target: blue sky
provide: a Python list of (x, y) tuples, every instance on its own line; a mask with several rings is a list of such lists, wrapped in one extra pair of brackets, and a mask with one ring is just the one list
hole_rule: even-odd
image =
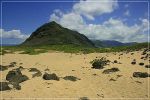
[(2, 7), (2, 29), (1, 27), (3, 37), (2, 37), (4, 45), (5, 44), (9, 44), (9, 43), (13, 44), (20, 43), (26, 39), (30, 34), (43, 24), (48, 22), (51, 21), (55, 21), (65, 27), (78, 31), (86, 36), (91, 39), (108, 40), (115, 40), (123, 42), (143, 42), (147, 41), (148, 29), (147, 23), (149, 22), (148, 17), (148, 3), (146, 2), (119, 2), (122, 0), (105, 0), (109, 2), (98, 2), (101, 1), (90, 3), (92, 2), (88, 0), (89, 2), (85, 1), (67, 2), (3, 2)]

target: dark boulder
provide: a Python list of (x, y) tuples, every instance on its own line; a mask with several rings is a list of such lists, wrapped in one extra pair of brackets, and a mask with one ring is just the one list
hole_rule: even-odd
[(80, 79), (74, 76), (66, 76), (62, 79), (66, 80), (75, 81), (80, 80)]
[(137, 64), (136, 63), (136, 59), (132, 59), (134, 60), (130, 63), (133, 65)]
[(59, 77), (54, 73), (50, 74), (46, 73), (43, 75), (43, 79), (46, 80), (55, 80), (59, 81)]
[(6, 76), (6, 80), (10, 82), (14, 82), (19, 83), (23, 82), (29, 79), (26, 75), (22, 75), (21, 71), (19, 69), (15, 70), (17, 69), (9, 71), (7, 75)]
[(0, 71), (4, 71), (8, 69), (8, 68), (9, 67), (5, 66), (0, 65)]
[(150, 65), (145, 65), (145, 68), (150, 68)]
[(116, 60), (114, 60), (114, 63), (118, 63), (118, 61)]
[(0, 91), (11, 90), (11, 89), (8, 85), (10, 84), (7, 82), (0, 82)]
[(133, 75), (133, 77), (142, 78), (150, 77), (150, 75), (146, 72), (134, 72)]
[(138, 64), (142, 66), (145, 64), (141, 62), (141, 63)]
[(109, 74), (114, 72), (118, 72), (120, 70), (117, 68), (110, 68), (112, 69), (107, 69), (102, 72), (105, 74)]

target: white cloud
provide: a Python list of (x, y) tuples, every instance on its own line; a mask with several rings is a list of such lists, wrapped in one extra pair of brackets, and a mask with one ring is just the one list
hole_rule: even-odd
[[(108, 20), (102, 23), (96, 24), (87, 24), (85, 20), (83, 18), (82, 14), (77, 11), (74, 11), (75, 9), (73, 5), (73, 9), (72, 11), (68, 13), (64, 13), (60, 11), (60, 10), (58, 11), (62, 13), (61, 14), (57, 14), (55, 11), (50, 17), (50, 21), (55, 21), (65, 27), (71, 29), (75, 30), (85, 35), (89, 38), (91, 39), (106, 40), (116, 40), (122, 42), (143, 42), (147, 41), (148, 35), (148, 20), (146, 19), (142, 19), (138, 20), (141, 22), (139, 24), (135, 24), (131, 26), (128, 26), (125, 22), (124, 20), (119, 19), (111, 18)], [(93, 8), (91, 11), (89, 10), (85, 11), (85, 13), (92, 17), (90, 18), (93, 19), (96, 14), (92, 11), (96, 10), (95, 11), (97, 10)], [(89, 6), (93, 7), (91, 3), (91, 1), (88, 6)], [(85, 8), (83, 7), (82, 9), (85, 9), (86, 7)], [(93, 4), (94, 6), (95, 8), (95, 4)], [(82, 3), (80, 2), (81, 3), (76, 3), (78, 4)], [(106, 12), (105, 9), (104, 12)], [(83, 14), (85, 15), (84, 12)], [(83, 0), (82, 2), (84, 2)], [(88, 8), (90, 9), (90, 7)]]
[[(16, 30), (6, 31), (4, 29), (0, 29), (1, 35), (0, 37), (2, 38), (13, 38), (20, 39), (24, 40), (30, 36), (28, 35), (26, 35), (22, 33), (21, 32), (20, 30)], [(1, 37), (1, 36), (2, 36), (3, 37)]]
[(127, 11), (125, 11), (124, 15), (126, 16), (130, 16), (130, 13), (128, 9)]
[(74, 12), (78, 13), (85, 16), (86, 17), (91, 20), (94, 20), (94, 16), (101, 15), (106, 13), (110, 13), (112, 12), (118, 7), (117, 0), (109, 0), (101, 1), (101, 2), (97, 0), (97, 3), (96, 1), (92, 2), (92, 0), (81, 0), (80, 2), (75, 4), (73, 7)]

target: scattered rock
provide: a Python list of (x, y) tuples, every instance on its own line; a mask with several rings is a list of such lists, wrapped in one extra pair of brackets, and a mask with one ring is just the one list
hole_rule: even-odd
[(15, 88), (17, 90), (21, 90), (21, 85), (20, 87), (19, 83), (13, 82), (10, 83), (14, 86), (12, 87)]
[(108, 74), (119, 71), (119, 69), (117, 68), (110, 68), (112, 69), (107, 69), (103, 71), (104, 74)]
[(24, 63), (19, 63), (19, 65), (22, 65)]
[(132, 56), (134, 53), (131, 53)]
[(80, 97), (79, 100), (89, 100), (88, 97)]
[(43, 75), (43, 79), (48, 80), (55, 80), (59, 81), (59, 77), (54, 73), (50, 74), (46, 73)]
[(111, 62), (109, 60), (105, 60), (107, 59), (103, 57), (100, 59), (96, 59), (92, 61), (92, 65), (93, 67), (91, 68), (98, 69), (103, 69), (104, 67), (105, 66), (109, 63), (107, 62)]
[(150, 68), (150, 65), (145, 65), (145, 68)]
[(134, 81), (137, 83), (142, 84), (142, 82), (138, 81)]
[(36, 68), (31, 68), (30, 67), (29, 72), (37, 72), (40, 71)]
[(138, 64), (142, 66), (145, 64), (141, 62), (141, 63)]
[(144, 59), (146, 57), (141, 57), (141, 59)]
[(146, 72), (134, 72), (133, 75), (133, 77), (142, 78), (150, 77), (150, 75)]
[(8, 64), (8, 67), (15, 67), (17, 63), (15, 62), (11, 62), (9, 66)]
[(31, 68), (30, 67), (29, 72), (35, 72), (32, 76), (32, 78), (37, 77), (43, 76), (42, 75), (42, 73), (40, 72), (41, 71), (36, 68)]
[(80, 80), (80, 79), (74, 76), (66, 76), (62, 79), (66, 80), (75, 81)]
[(11, 90), (10, 86), (9, 88), (9, 83), (7, 82), (0, 82), (0, 91)]
[(114, 63), (117, 63), (119, 61), (115, 60), (114, 59)]
[(137, 64), (136, 63), (136, 59), (132, 59), (134, 60), (130, 63), (133, 65)]
[(0, 71), (4, 71), (8, 69), (8, 68), (9, 67), (5, 66), (0, 65)]
[(50, 71), (47, 67), (44, 71)]
[(117, 75), (117, 79), (120, 77), (124, 76), (122, 75)]
[(121, 54), (119, 54), (119, 56), (123, 55), (123, 53)]
[(142, 54), (142, 55), (146, 55), (149, 50), (147, 49), (145, 49)]
[(34, 77), (38, 77), (42, 76), (42, 74), (39, 70), (39, 72), (37, 72), (31, 76), (34, 78)]
[(19, 69), (15, 69), (10, 71), (9, 71), (7, 75), (6, 76), (6, 80), (10, 82), (20, 83), (25, 81), (29, 79), (26, 75), (22, 75), (21, 71)]
[(116, 81), (116, 80), (112, 78), (108, 81)]
[(97, 74), (92, 74), (93, 76), (97, 76)]

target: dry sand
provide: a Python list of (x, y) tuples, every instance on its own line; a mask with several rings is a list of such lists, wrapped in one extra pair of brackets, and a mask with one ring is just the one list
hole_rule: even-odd
[[(73, 99), (77, 99), (81, 97), (87, 97), (91, 100), (95, 98), (99, 99), (102, 98), (107, 98), (107, 100), (111, 100), (111, 98), (116, 98), (115, 100), (120, 100), (118, 99), (117, 98), (143, 98), (142, 100), (148, 99), (149, 94), (148, 91), (150, 89), (148, 81), (150, 81), (150, 78), (135, 78), (132, 76), (134, 71), (135, 73), (136, 71), (143, 72), (148, 72), (148, 68), (143, 67), (145, 66), (140, 66), (138, 63), (143, 62), (144, 62), (146, 66), (148, 64), (148, 60), (139, 59), (143, 56), (141, 55), (142, 51), (137, 51), (132, 55), (131, 56), (131, 52), (126, 54), (127, 53), (123, 53), (124, 54), (120, 56), (120, 60), (118, 56), (122, 53), (116, 53), (117, 54), (111, 53), (94, 53), (83, 55), (85, 54), (74, 54), (57, 52), (53, 52), (45, 53), (37, 55), (19, 54), (7, 54), (2, 56), (2, 63), (3, 65), (7, 65), (12, 62), (17, 62), (17, 67), (21, 66), (25, 68), (38, 68), (44, 75), (45, 71), (44, 70), (48, 68), (48, 70), (49, 68), (51, 73), (55, 73), (60, 77), (70, 76), (74, 76), (79, 78), (82, 80), (78, 80), (74, 82), (65, 80), (61, 77), (59, 81), (51, 80), (43, 80), (42, 76), (38, 77), (32, 78), (32, 72), (28, 72), (28, 71), (29, 70), (25, 69), (22, 71), (23, 74), (28, 76), (30, 79), (20, 84), (21, 86), (21, 90), (14, 90), (16, 89), (1, 92), (2, 98), (9, 98), (13, 99), (20, 98), (40, 98), (55, 99), (61, 99), (66, 100), (67, 98), (70, 100), (71, 98)], [(111, 63), (108, 65), (103, 69), (93, 69), (91, 68), (92, 66), (89, 62), (96, 58), (106, 57), (108, 60), (112, 61), (116, 60), (122, 64), (116, 64)], [(121, 71), (109, 74), (102, 74), (103, 70), (108, 69), (113, 67), (117, 67)], [(12, 68), (9, 68), (8, 70), (0, 72), (2, 75), (2, 80), (0, 81), (6, 81), (5, 78), (8, 72), (9, 71), (13, 69), (18, 68), (16, 67)], [(137, 64), (136, 65), (132, 65), (131, 63), (133, 59), (137, 60)], [(110, 79), (114, 80), (115, 81), (110, 81)]]

